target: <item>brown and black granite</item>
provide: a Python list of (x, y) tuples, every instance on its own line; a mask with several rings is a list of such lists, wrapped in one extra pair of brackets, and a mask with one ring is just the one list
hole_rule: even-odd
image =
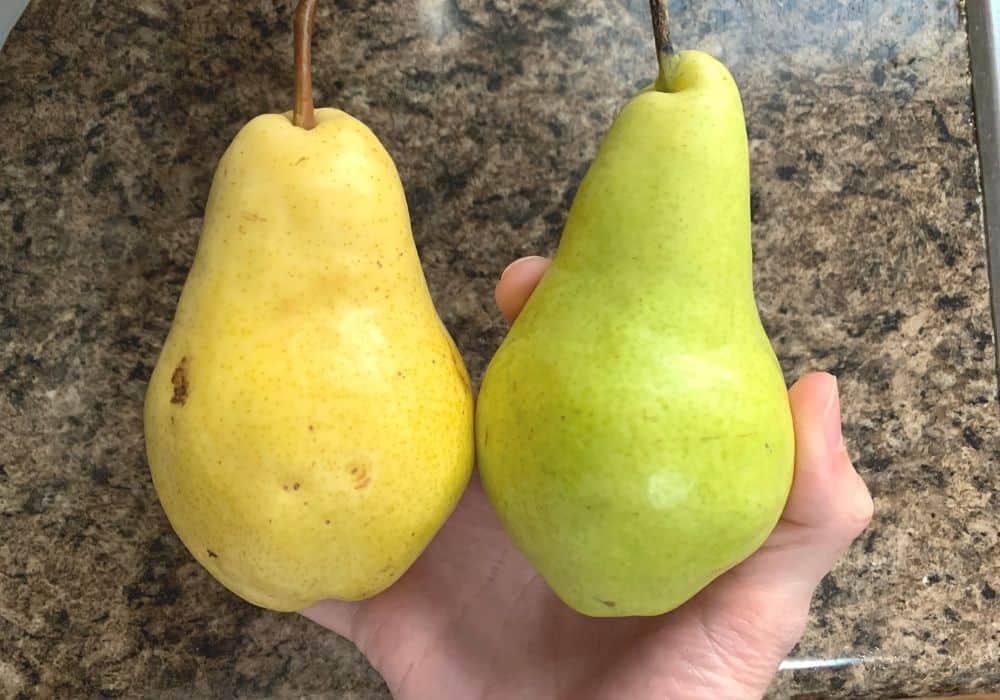
[[(204, 2), (197, 0), (34, 1), (0, 56), (0, 697), (386, 697), (386, 688), (352, 645), (300, 618), (257, 610), (227, 593), (195, 564), (168, 527), (148, 478), (140, 421), (143, 393), (193, 254), (210, 177), (222, 150), (249, 116), (290, 108), (290, 1)], [(848, 442), (877, 499), (877, 519), (817, 592), (808, 631), (773, 687), (774, 697), (884, 697), (1000, 687), (1000, 435), (965, 29), (960, 7), (945, 0), (715, 0), (703, 4), (679, 0), (672, 7), (677, 45), (709, 49), (728, 62), (743, 88), (751, 138), (757, 286), (762, 313), (790, 381), (810, 369), (829, 369), (841, 378)], [(411, 202), (415, 234), (435, 300), (477, 379), (505, 331), (491, 298), (496, 276), (513, 256), (553, 251), (576, 185), (617, 109), (654, 71), (644, 0), (541, 1), (537, 0), (342, 0), (320, 3), (315, 54), (318, 103), (340, 106), (372, 125), (396, 159)]]

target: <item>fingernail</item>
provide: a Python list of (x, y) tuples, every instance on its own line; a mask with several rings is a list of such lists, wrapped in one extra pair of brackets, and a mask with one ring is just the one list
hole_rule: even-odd
[(510, 263), (505, 267), (500, 276), (501, 280), (506, 276), (510, 269), (519, 263), (522, 258), (519, 258)]
[(510, 263), (501, 273), (500, 277), (501, 281), (511, 269), (516, 265), (526, 260), (535, 258), (539, 258), (542, 256), (525, 256), (517, 259)]
[(841, 421), (841, 409), (838, 384), (834, 376), (824, 412), (824, 426), (830, 455), (838, 454), (843, 448), (843, 439)]

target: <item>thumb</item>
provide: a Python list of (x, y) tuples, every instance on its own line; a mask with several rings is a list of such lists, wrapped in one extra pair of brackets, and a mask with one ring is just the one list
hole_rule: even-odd
[(497, 304), (508, 323), (512, 323), (520, 312), (551, 263), (549, 259), (537, 256), (531, 256), (518, 259), (511, 263), (503, 272), (497, 285), (495, 295)]

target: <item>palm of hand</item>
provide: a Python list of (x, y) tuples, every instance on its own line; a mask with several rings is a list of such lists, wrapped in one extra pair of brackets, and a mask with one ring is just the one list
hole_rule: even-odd
[[(758, 697), (764, 693), (780, 661), (803, 633), (813, 590), (871, 518), (872, 503), (866, 487), (852, 467), (840, 437), (840, 411), (835, 379), (816, 373), (801, 379), (790, 392), (797, 444), (794, 484), (781, 521), (760, 550), (718, 579), (682, 607), (662, 617), (598, 619), (581, 616), (563, 604), (505, 534), (475, 475), (453, 515), (411, 569), (392, 587), (375, 598), (358, 603), (325, 601), (303, 612), (306, 616), (353, 640), (383, 676), (396, 698), (611, 698)], [(519, 300), (509, 317), (514, 316), (542, 273), (536, 264), (520, 285), (517, 273), (503, 280)]]
[(783, 521), (759, 553), (717, 580), (687, 605), (665, 616), (649, 618), (594, 619), (575, 613), (559, 600), (504, 533), (476, 477), (455, 512), (422, 556), (400, 581), (382, 595), (360, 604), (324, 603), (306, 613), (351, 638), (382, 673), (396, 698), (495, 698), (673, 697), (696, 696), (749, 697), (764, 691), (780, 660), (801, 634), (809, 602), (768, 588), (767, 579), (774, 560), (799, 538), (802, 526)]
[[(384, 676), (397, 698), (457, 697), (462, 698), (558, 697), (577, 698), (628, 689), (652, 691), (650, 696), (670, 696), (694, 665), (702, 678), (712, 672), (728, 686), (729, 657), (737, 655), (709, 622), (715, 590), (674, 614), (659, 618), (594, 619), (579, 615), (561, 603), (506, 536), (475, 478), (455, 513), (424, 554), (399, 583), (380, 596), (356, 608), (351, 635)], [(777, 642), (794, 641), (792, 630)], [(726, 586), (722, 579), (713, 588)]]

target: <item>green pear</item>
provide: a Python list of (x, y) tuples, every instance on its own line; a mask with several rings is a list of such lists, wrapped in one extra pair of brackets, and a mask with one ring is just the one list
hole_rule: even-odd
[[(375, 135), (361, 122), (336, 109), (313, 110), (300, 57), (297, 113), (259, 115), (242, 129), (221, 159), (211, 189), (198, 250), (145, 399), (145, 429), (148, 459), (156, 491), (174, 529), (196, 559), (224, 585), (253, 604), (293, 612), (324, 598), (355, 600), (378, 594), (406, 571), (450, 514), (467, 483), (473, 463), (473, 399), (462, 359), (433, 307), (413, 239), (403, 188), (392, 160)], [(297, 16), (297, 43), (308, 42), (307, 16), (310, 3), (303, 3)]]
[(656, 615), (674, 609), (757, 549), (775, 526), (785, 503), (793, 474), (794, 436), (787, 394), (780, 367), (759, 319), (752, 287), (748, 148), (740, 93), (727, 68), (703, 52), (687, 51), (662, 57), (659, 80), (627, 104), (617, 117), (576, 194), (555, 259), (490, 364), (478, 398), (476, 437), (482, 482), (508, 533), (562, 600), (581, 613), (594, 616)]

